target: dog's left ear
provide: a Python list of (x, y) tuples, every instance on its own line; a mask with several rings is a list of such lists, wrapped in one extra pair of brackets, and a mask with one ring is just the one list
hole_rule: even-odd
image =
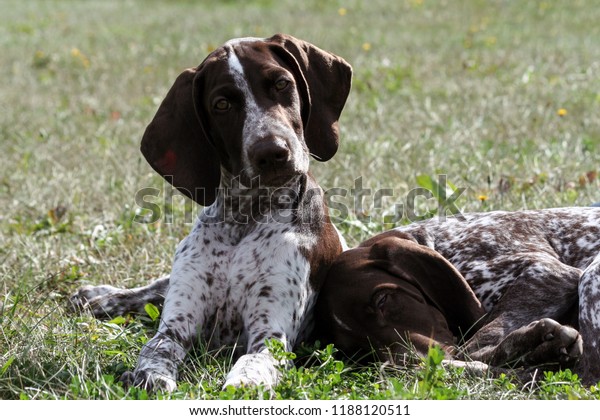
[(351, 86), (352, 68), (344, 59), (321, 49), (311, 44), (288, 35), (278, 34), (266, 40), (281, 47), (289, 56), (288, 63), (300, 72), (296, 76), (303, 103), (304, 134), (306, 143), (312, 156), (320, 161), (326, 161), (332, 158), (337, 151), (339, 144), (339, 132), (338, 121), (350, 91)]
[(449, 326), (455, 333), (459, 332), (466, 336), (470, 329), (482, 319), (485, 314), (481, 304), (464, 278), (442, 255), (430, 248), (419, 244), (414, 241), (388, 235), (371, 246), (370, 258), (379, 262), (380, 266), (399, 279), (410, 282), (421, 291), (425, 298), (438, 308), (445, 316)]

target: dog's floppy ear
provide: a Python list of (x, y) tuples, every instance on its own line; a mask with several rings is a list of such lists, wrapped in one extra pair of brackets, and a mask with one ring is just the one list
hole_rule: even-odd
[(351, 85), (352, 68), (344, 59), (321, 49), (311, 44), (288, 35), (278, 34), (266, 40), (282, 47), (293, 59), (300, 72), (299, 89), (304, 89), (301, 85), (304, 79), (306, 92), (300, 92), (303, 97), (303, 115), (306, 119), (304, 130), (305, 140), (311, 155), (320, 161), (326, 161), (332, 158), (337, 151), (339, 144), (339, 132), (338, 121), (350, 91)]
[(220, 162), (201, 125), (194, 106), (193, 82), (202, 65), (196, 68), (188, 69), (179, 75), (158, 109), (156, 114), (146, 129), (142, 139), (141, 150), (144, 156), (153, 168), (170, 183), (185, 195), (202, 205), (210, 205), (214, 201), (220, 178)]
[(417, 243), (416, 239), (411, 235), (407, 233), (398, 230), (392, 229), (379, 234), (364, 241), (357, 246), (360, 247), (369, 247), (381, 241), (385, 238), (389, 237), (394, 238), (401, 239)]
[(438, 308), (445, 316), (451, 331), (465, 335), (485, 314), (481, 304), (464, 278), (444, 257), (434, 250), (410, 240), (393, 236), (386, 236), (371, 245), (370, 258), (377, 261), (384, 269), (398, 278), (410, 282), (422, 292), (425, 298)]

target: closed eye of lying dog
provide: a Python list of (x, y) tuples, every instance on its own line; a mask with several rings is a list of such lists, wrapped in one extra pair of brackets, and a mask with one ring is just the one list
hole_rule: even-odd
[[(463, 280), (449, 264), (434, 251), (408, 241), (405, 256), (412, 262), (418, 262), (411, 265), (412, 271), (406, 270), (398, 272), (387, 259), (386, 253), (389, 246), (394, 246), (399, 239), (387, 237), (371, 246), (360, 247), (347, 251), (339, 257), (331, 268), (319, 301), (319, 306), (326, 304), (328, 309), (318, 317), (322, 321), (333, 320), (330, 330), (330, 340), (347, 353), (353, 353), (374, 348), (380, 358), (389, 359), (389, 346), (398, 347), (397, 354), (402, 346), (398, 342), (425, 343), (425, 350), (432, 336), (448, 351), (456, 342), (455, 337), (461, 334), (456, 322), (448, 323), (442, 304), (444, 293), (440, 288), (441, 295), (435, 295), (437, 288), (427, 291), (419, 278), (442, 282), (447, 278), (455, 278), (460, 285)], [(484, 314), (478, 304), (472, 315), (460, 321), (461, 325), (475, 322)], [(336, 290), (336, 297), (329, 294)], [(427, 260), (418, 260), (419, 256)]]
[(376, 316), (378, 326), (383, 328), (392, 327), (395, 333), (400, 333), (398, 327), (404, 324), (422, 326), (425, 333), (435, 325), (430, 323), (431, 320), (438, 318), (441, 312), (437, 307), (434, 302), (426, 298), (421, 290), (410, 284), (404, 284), (399, 287), (392, 288), (388, 287), (374, 291), (368, 311), (372, 311)]
[(453, 353), (453, 346), (457, 344), (457, 337), (462, 336), (462, 332), (454, 328), (450, 329), (442, 309), (437, 306), (435, 302), (426, 297), (420, 289), (410, 284), (404, 284), (402, 288), (388, 288), (376, 291), (371, 300), (371, 305), (366, 312), (374, 311), (376, 318), (376, 325), (371, 329), (370, 337), (377, 335), (381, 337), (376, 341), (385, 351), (379, 354), (380, 359), (384, 353), (383, 359), (389, 359), (389, 347), (396, 348), (395, 353), (404, 353), (404, 350), (396, 350), (407, 346), (411, 348), (419, 343), (429, 346), (430, 337), (436, 337), (437, 343), (449, 353)]
[(513, 212), (491, 212), (441, 220), (434, 219), (395, 229), (376, 236), (339, 256), (331, 268), (319, 298), (319, 318), (326, 321), (330, 339), (348, 355), (373, 351), (381, 360), (403, 361), (411, 348), (424, 355), (432, 344), (440, 345), (449, 357), (458, 360), (476, 361), (499, 367), (543, 367), (549, 369), (574, 368), (586, 384), (600, 381), (600, 212), (599, 208), (566, 208)]

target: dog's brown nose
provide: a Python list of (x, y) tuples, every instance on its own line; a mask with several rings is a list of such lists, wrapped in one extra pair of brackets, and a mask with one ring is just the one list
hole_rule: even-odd
[(283, 167), (290, 159), (290, 151), (285, 142), (276, 138), (270, 138), (261, 140), (254, 144), (249, 151), (249, 158), (254, 167), (261, 171), (275, 170)]

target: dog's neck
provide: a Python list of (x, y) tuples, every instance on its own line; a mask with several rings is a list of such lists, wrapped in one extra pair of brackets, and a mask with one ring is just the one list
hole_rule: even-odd
[(215, 202), (204, 210), (202, 217), (206, 223), (230, 223), (240, 225), (254, 225), (258, 223), (290, 223), (294, 221), (297, 214), (298, 207), (302, 205), (302, 201), (309, 183), (310, 175), (306, 174), (296, 175), (280, 186), (262, 186), (259, 176), (242, 184), (241, 176), (234, 176), (222, 168), (220, 184)]

